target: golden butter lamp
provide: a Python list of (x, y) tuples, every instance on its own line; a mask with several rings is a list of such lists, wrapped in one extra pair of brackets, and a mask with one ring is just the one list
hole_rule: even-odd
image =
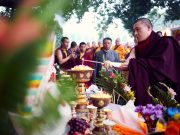
[(76, 81), (77, 85), (75, 89), (76, 90), (77, 98), (77, 102), (76, 111), (80, 113), (87, 112), (88, 112), (87, 105), (86, 97), (85, 92), (85, 83), (89, 81), (90, 81), (93, 71), (93, 69), (89, 69), (91, 68), (87, 69), (81, 69), (71, 70), (67, 70), (67, 73)]
[(90, 99), (93, 105), (97, 107), (97, 115), (95, 125), (94, 124), (95, 128), (93, 130), (93, 134), (99, 135), (103, 135), (106, 134), (104, 130), (104, 127), (103, 120), (105, 120), (105, 117), (103, 113), (103, 108), (108, 105), (111, 101), (111, 97), (112, 98), (109, 94), (105, 94), (100, 93), (96, 94), (92, 94), (90, 97)]

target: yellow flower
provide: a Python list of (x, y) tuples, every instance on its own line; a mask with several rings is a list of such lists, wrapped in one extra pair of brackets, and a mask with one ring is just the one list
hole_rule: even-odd
[(158, 132), (165, 131), (165, 129), (166, 129), (164, 125), (158, 121), (156, 125), (156, 131)]
[(134, 91), (129, 91), (128, 94), (129, 97), (134, 100), (135, 99), (134, 95)]
[(134, 92), (132, 91), (130, 91), (129, 94), (132, 98), (134, 96)]
[(174, 116), (175, 121), (180, 122), (180, 113), (176, 114)]

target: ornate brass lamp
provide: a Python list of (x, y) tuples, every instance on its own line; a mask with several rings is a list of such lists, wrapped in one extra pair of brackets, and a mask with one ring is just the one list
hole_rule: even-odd
[(109, 104), (111, 100), (111, 96), (107, 94), (92, 94), (90, 97), (91, 100), (93, 105), (97, 107), (97, 115), (95, 124), (95, 128), (93, 129), (93, 133), (98, 135), (102, 135), (106, 134), (104, 130), (104, 126), (103, 121), (105, 118), (103, 112), (103, 108)]
[(81, 70), (69, 70), (67, 71), (76, 82), (77, 84), (75, 91), (76, 89), (77, 98), (77, 102), (76, 111), (80, 113), (87, 112), (88, 112), (87, 105), (86, 97), (85, 92), (85, 83), (89, 81), (90, 81), (91, 75), (92, 77), (93, 69), (85, 69)]

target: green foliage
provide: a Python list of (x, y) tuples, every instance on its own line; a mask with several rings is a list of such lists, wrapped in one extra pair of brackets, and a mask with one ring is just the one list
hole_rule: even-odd
[(123, 0), (123, 3), (121, 4), (115, 4), (114, 8), (115, 10), (112, 14), (117, 18), (121, 18), (122, 21), (124, 25), (124, 29), (125, 28), (130, 32), (132, 32), (132, 28), (133, 24), (137, 18), (138, 18), (145, 15), (151, 10), (152, 6), (151, 0), (137, 0), (139, 1), (133, 0)]
[[(44, 33), (42, 33), (41, 38), (34, 41), (28, 42), (23, 45), (19, 45), (21, 49), (14, 49), (13, 52), (5, 53), (0, 49), (0, 57), (1, 55), (0, 64), (0, 135), (13, 135), (13, 127), (8, 114), (9, 111), (16, 112), (17, 107), (22, 105), (24, 102), (24, 98), (27, 92), (27, 88), (30, 75), (34, 72), (38, 63), (37, 59), (40, 58), (41, 53), (45, 48), (46, 43), (49, 33), (54, 30), (55, 26), (54, 20), (54, 14), (64, 9), (68, 9), (68, 5), (67, 5), (66, 1), (46, 0), (42, 0), (40, 8), (29, 10), (17, 9), (16, 14), (13, 18), (11, 22), (15, 22), (17, 18), (23, 14), (27, 13), (29, 17), (31, 17), (36, 21), (40, 23), (44, 29)], [(41, 116), (37, 117), (33, 117), (28, 120), (24, 122), (24, 128), (26, 129), (33, 130), (28, 132), (30, 135), (36, 127), (37, 130), (39, 128), (38, 124), (42, 125), (44, 123), (49, 123), (51, 121), (43, 121), (42, 118), (47, 118), (46, 115), (54, 120), (60, 114), (57, 114), (57, 104), (61, 103), (50, 96), (51, 95), (47, 95), (42, 109), (48, 110), (44, 112)], [(68, 88), (64, 88), (69, 91), (62, 91), (61, 100), (65, 100), (69, 101), (73, 99), (71, 95), (72, 91), (69, 90), (72, 85), (70, 83)], [(50, 106), (46, 106), (46, 102), (48, 105)], [(51, 113), (48, 111), (54, 111)], [(33, 123), (38, 122), (35, 124)], [(27, 28), (30, 29), (32, 28)], [(8, 41), (8, 36), (7, 39)]]
[[(37, 132), (41, 133), (41, 129), (46, 128), (50, 129), (49, 130), (53, 128), (58, 120), (60, 120), (60, 119), (59, 106), (60, 104), (64, 104), (64, 102), (70, 103), (70, 101), (72, 101), (76, 100), (75, 93), (75, 88), (76, 84), (71, 78), (67, 77), (61, 77), (57, 82), (58, 89), (58, 93), (55, 97), (53, 96), (49, 93), (47, 93), (44, 99), (42, 100), (46, 102), (41, 102), (37, 108), (40, 114), (36, 115), (32, 114), (28, 116), (22, 117), (18, 117), (14, 120), (17, 122), (18, 126), (22, 128), (24, 130), (24, 134), (28, 135), (32, 135), (33, 133)], [(64, 111), (62, 110), (60, 110), (60, 111)], [(34, 124), (35, 123), (37, 124)]]
[(148, 92), (148, 93), (151, 97), (154, 103), (156, 104), (160, 104), (166, 107), (180, 107), (180, 104), (173, 98), (172, 97), (168, 92), (168, 88), (169, 90), (168, 86), (167, 86), (164, 84), (160, 83), (151, 87), (149, 87)]
[(59, 79), (58, 86), (58, 87), (60, 91), (61, 95), (60, 94), (60, 99), (68, 102), (76, 100), (75, 99), (75, 89), (76, 85), (75, 80), (74, 82), (71, 78), (67, 77), (62, 77)]
[(168, 10), (166, 11), (165, 20), (166, 21), (179, 20), (180, 18), (179, 13), (180, 15), (180, 2), (177, 0), (171, 0), (173, 1), (169, 1), (168, 4)]
[(6, 17), (10, 19), (11, 20), (13, 18), (15, 10), (14, 8), (5, 8), (5, 10), (3, 10), (0, 12), (0, 16)]
[(32, 115), (26, 116), (21, 116), (14, 118), (14, 123), (23, 130), (24, 134), (29, 135), (31, 135), (36, 132), (41, 132), (42, 127), (46, 125), (48, 128), (52, 128), (53, 124), (54, 126), (58, 119), (60, 119), (60, 115), (58, 109), (60, 103), (59, 100), (58, 100), (48, 93), (43, 100), (46, 101), (39, 105), (38, 108), (40, 112), (40, 114), (36, 116)]
[(154, 6), (163, 8), (167, 8), (165, 16), (165, 22), (168, 21), (179, 20), (180, 18), (179, 13), (180, 15), (180, 7), (179, 9), (180, 5), (180, 1), (176, 0), (157, 0), (159, 1), (154, 1), (153, 4)]
[[(179, 20), (180, 18), (179, 13), (180, 15), (180, 2), (177, 0), (130, 0), (118, 0), (120, 1), (114, 0), (109, 0), (105, 2), (102, 0), (96, 0), (91, 2), (91, 7), (93, 7), (95, 12), (100, 15), (104, 19), (100, 20), (99, 24), (97, 28), (100, 32), (100, 36), (102, 34), (101, 31), (106, 31), (109, 25), (109, 24), (113, 23), (113, 20), (117, 18), (121, 19), (125, 29), (127, 29), (131, 34), (132, 32), (132, 28), (134, 21), (140, 17), (147, 16), (153, 21), (156, 20), (158, 20), (162, 15), (165, 16), (165, 22), (170, 21)], [(161, 9), (165, 8), (167, 9), (165, 13), (166, 14), (159, 14), (157, 11), (158, 8), (162, 8)]]
[[(66, 20), (70, 19), (72, 15), (76, 15), (80, 22), (85, 12), (89, 11), (89, 8), (93, 8), (95, 12), (97, 12), (104, 19), (100, 20), (97, 21), (99, 21), (99, 25), (97, 27), (97, 31), (98, 29), (101, 36), (102, 32), (100, 31), (105, 31), (115, 18), (119, 18), (121, 19), (125, 29), (127, 29), (131, 34), (132, 32), (132, 27), (133, 23), (137, 18), (148, 15), (152, 21), (156, 15), (156, 20), (160, 14), (157, 13), (159, 12), (155, 12), (154, 8), (165, 8), (167, 9), (165, 15), (164, 13), (165, 18), (165, 22), (168, 21), (179, 20), (180, 18), (179, 13), (180, 15), (180, 2), (177, 0), (125, 0), (118, 0), (120, 1), (114, 0), (109, 0), (105, 2), (104, 0), (67, 0), (65, 1), (61, 1), (61, 6), (58, 9), (60, 10), (55, 9), (57, 8), (52, 8), (57, 10), (57, 13), (61, 14)], [(53, 4), (54, 0), (50, 1), (46, 0), (45, 0), (41, 2), (45, 3), (40, 5), (39, 10), (42, 14), (43, 13), (45, 8), (49, 9), (47, 13), (50, 12), (54, 12), (51, 8)], [(47, 6), (46, 4), (48, 1), (49, 5)], [(20, 1), (17, 1), (16, 5)], [(9, 0), (7, 0), (7, 4)], [(48, 7), (44, 7), (44, 5), (46, 6)]]
[(41, 54), (39, 48), (40, 50), (40, 44), (46, 41), (39, 41), (39, 44), (35, 45), (37, 46), (29, 45), (28, 45), (10, 56), (5, 58), (2, 58), (0, 62), (0, 75), (0, 90), (1, 88), (0, 95), (0, 104), (1, 108), (11, 111), (15, 111), (17, 104), (22, 103), (23, 99), (24, 101), (24, 96), (26, 93), (25, 88), (26, 90), (28, 79), (32, 72), (34, 71), (37, 64), (37, 57)]
[(59, 32), (54, 33), (56, 34), (56, 48), (59, 47), (59, 46), (61, 43), (62, 34)]
[(100, 76), (101, 77), (97, 78), (97, 83), (96, 81), (97, 86), (98, 86), (102, 88), (108, 92), (108, 93), (113, 94), (113, 91), (117, 92), (121, 97), (122, 98), (121, 101), (122, 103), (119, 104), (126, 104), (129, 100), (133, 100), (135, 99), (134, 96), (134, 92), (130, 90), (131, 91), (126, 91), (125, 92), (124, 87), (127, 85), (125, 80), (123, 76), (115, 70), (114, 69), (114, 73), (108, 73), (110, 72), (106, 69), (107, 70), (103, 70), (100, 72)]
[[(114, 0), (109, 0), (105, 2), (102, 1), (104, 0), (97, 0), (93, 2), (92, 7), (94, 7), (94, 11), (98, 13), (101, 16), (103, 16), (103, 20), (99, 23), (101, 25), (97, 28), (101, 31), (103, 31), (107, 29), (109, 24), (113, 23), (113, 21), (116, 17), (117, 18), (121, 19), (125, 29), (127, 29), (131, 34), (132, 32), (132, 28), (134, 21), (140, 17), (147, 16), (153, 21), (159, 19), (161, 15), (165, 16), (165, 22), (170, 21), (179, 20), (180, 18), (179, 13), (180, 15), (180, 2), (177, 0), (118, 0), (120, 1)], [(167, 9), (165, 13), (166, 14), (159, 14), (157, 11), (158, 8), (162, 9), (165, 8)]]
[[(10, 55), (1, 56), (0, 65), (0, 90), (1, 88), (0, 95), (0, 101), (1, 99), (0, 105), (3, 106), (2, 108), (13, 111), (18, 103), (22, 102), (23, 98), (26, 93), (25, 88), (27, 87), (27, 83), (29, 76), (34, 70), (37, 64), (37, 60), (39, 57), (45, 46), (42, 46), (46, 43), (48, 31), (45, 33), (43, 38), (37, 40), (30, 43), (28, 43), (21, 48), (23, 49), (18, 50), (14, 53)], [(51, 5), (51, 11), (45, 7), (51, 3), (47, 2), (46, 3), (42, 3), (42, 4), (44, 8), (44, 15), (40, 15), (40, 14), (36, 12), (34, 13), (33, 11), (33, 16), (37, 16), (39, 18), (36, 18), (42, 22), (42, 23), (47, 25), (49, 29), (47, 30), (53, 30), (54, 26), (53, 19), (54, 14), (58, 9), (62, 3), (57, 3), (53, 5)], [(15, 101), (17, 102), (12, 102)]]
[(61, 41), (63, 30), (61, 27), (61, 25), (60, 27), (56, 21), (56, 23), (54, 29), (56, 37), (56, 43), (55, 47), (57, 48), (61, 43)]
[[(29, 77), (34, 71), (37, 65), (37, 59), (41, 53), (41, 52), (43, 48), (44, 47), (40, 46), (46, 42), (46, 39), (43, 38), (43, 40), (41, 39), (37, 41), (30, 43), (21, 49), (10, 55), (1, 56), (0, 65), (0, 112), (4, 112), (5, 113), (0, 115), (0, 127), (5, 127), (4, 129), (0, 128), (0, 133), (5, 133), (5, 134), (12, 129), (9, 118), (3, 117), (8, 114), (7, 113), (8, 111), (15, 112), (17, 108), (17, 106), (23, 103), (24, 102), (24, 98), (27, 92), (26, 89), (28, 84), (27, 84)], [(2, 119), (3, 119), (5, 123), (3, 123)]]

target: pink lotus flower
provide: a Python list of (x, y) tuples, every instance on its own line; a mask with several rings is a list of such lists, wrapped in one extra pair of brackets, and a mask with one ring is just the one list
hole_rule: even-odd
[(114, 73), (110, 73), (110, 78), (114, 78), (115, 76), (115, 74)]
[(175, 91), (171, 88), (168, 88), (168, 95), (169, 93), (171, 97), (173, 100), (176, 94), (176, 92), (173, 92)]

